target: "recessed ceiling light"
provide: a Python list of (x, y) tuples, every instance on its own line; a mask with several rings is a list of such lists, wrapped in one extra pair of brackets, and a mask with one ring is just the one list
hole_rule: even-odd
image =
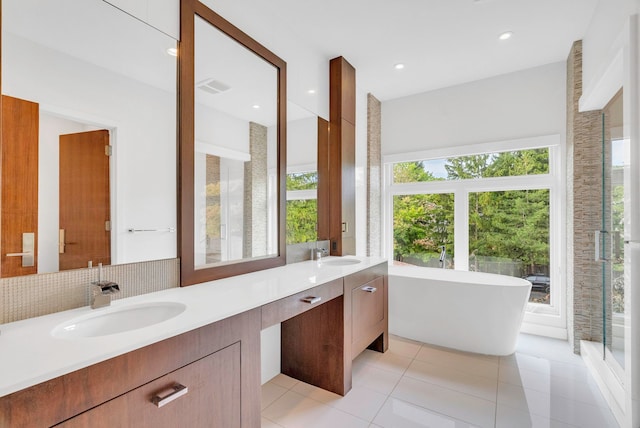
[(394, 67), (396, 70), (400, 70), (405, 68), (405, 65), (402, 63), (398, 63), (394, 65)]
[(499, 35), (499, 40), (506, 40), (510, 39), (513, 35), (513, 32), (511, 31), (507, 31), (502, 33)]
[(168, 48), (166, 52), (170, 55), (172, 56), (177, 57), (178, 53), (178, 49), (174, 47), (170, 48)]
[(306, 92), (309, 94), (315, 94), (316, 92), (316, 90), (314, 89), (310, 89)]
[(260, 107), (261, 106), (256, 104), (252, 106), (254, 109), (259, 109)]

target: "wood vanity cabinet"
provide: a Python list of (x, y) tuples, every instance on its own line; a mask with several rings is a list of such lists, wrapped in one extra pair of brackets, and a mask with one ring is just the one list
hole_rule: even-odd
[(343, 292), (340, 296), (281, 322), (281, 373), (344, 396), (352, 388), (352, 360), (366, 348), (384, 352), (388, 349), (388, 315), (387, 266), (386, 262), (341, 278)]
[(387, 274), (387, 264), (385, 263), (353, 274), (344, 278), (345, 295), (349, 295), (351, 301), (346, 303), (351, 309), (350, 323), (351, 331), (351, 359), (355, 358), (364, 350), (368, 348), (384, 353), (388, 348), (388, 297)]
[[(46, 426), (75, 427), (191, 427), (250, 428), (260, 427), (260, 342), (261, 312), (258, 308), (142, 348), (0, 398), (0, 427), (42, 427)], [(181, 390), (178, 385), (184, 385), (188, 391)]]

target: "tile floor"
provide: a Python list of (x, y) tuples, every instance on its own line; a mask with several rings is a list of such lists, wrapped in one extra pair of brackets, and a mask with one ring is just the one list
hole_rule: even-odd
[(320, 389), (280, 374), (262, 387), (262, 428), (387, 428), (441, 428), (495, 427), (500, 428), (553, 427), (613, 428), (619, 427), (580, 357), (572, 354), (568, 342), (521, 334), (516, 353), (507, 357), (498, 357), (470, 354), (427, 345), (391, 336), (389, 352), (382, 354), (367, 350), (354, 361), (352, 391), (344, 397)]

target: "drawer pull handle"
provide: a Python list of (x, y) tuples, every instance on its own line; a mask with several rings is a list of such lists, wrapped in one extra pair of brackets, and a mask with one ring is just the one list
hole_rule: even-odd
[[(188, 393), (188, 388), (185, 386), (177, 383), (169, 388), (162, 391), (153, 397), (152, 401), (157, 407), (161, 407), (167, 404)], [(159, 395), (163, 393), (166, 395)]]
[(360, 289), (366, 292), (373, 293), (377, 291), (377, 288), (372, 286), (365, 286)]
[(309, 296), (302, 299), (302, 301), (306, 303), (312, 304), (312, 305), (317, 303), (321, 301), (322, 299), (321, 297), (317, 296)]

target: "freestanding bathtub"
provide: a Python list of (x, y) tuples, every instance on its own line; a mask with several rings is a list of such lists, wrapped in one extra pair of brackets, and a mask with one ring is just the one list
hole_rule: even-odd
[(493, 355), (508, 355), (514, 353), (518, 336), (531, 288), (531, 283), (523, 279), (501, 275), (410, 266), (389, 266), (389, 331), (393, 334), (422, 342), (470, 352)]

